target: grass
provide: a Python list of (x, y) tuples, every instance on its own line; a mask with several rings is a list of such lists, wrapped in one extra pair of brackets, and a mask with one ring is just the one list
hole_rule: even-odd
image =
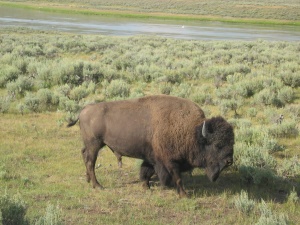
[(60, 127), (57, 122), (61, 117), (60, 113), (46, 113), (42, 114), (28, 114), (23, 116), (11, 114), (1, 115), (0, 120), (2, 131), (0, 138), (1, 160), (1, 166), (0, 171), (6, 171), (5, 177), (1, 179), (0, 190), (6, 190), (10, 194), (20, 194), (29, 206), (27, 216), (31, 221), (45, 213), (40, 209), (46, 209), (47, 204), (59, 205), (62, 209), (65, 224), (194, 224), (200, 221), (204, 224), (251, 224), (259, 218), (255, 213), (245, 217), (239, 214), (233, 203), (233, 199), (243, 190), (247, 190), (251, 198), (259, 202), (262, 198), (277, 212), (285, 213), (295, 225), (300, 217), (299, 204), (290, 207), (286, 196), (293, 188), (284, 182), (280, 182), (274, 186), (261, 186), (247, 185), (240, 182), (238, 173), (233, 170), (225, 171), (216, 183), (210, 183), (202, 170), (196, 168), (191, 177), (188, 173), (184, 175), (184, 182), (191, 199), (179, 199), (174, 189), (166, 190), (161, 190), (156, 179), (152, 181), (150, 190), (144, 191), (138, 179), (138, 170), (139, 160), (124, 158), (122, 170), (118, 168), (116, 157), (106, 148), (100, 154), (96, 164), (100, 167), (95, 171), (105, 190), (95, 190), (85, 180), (85, 169), (80, 155), (81, 143), (78, 126), (70, 128)]
[[(76, 13), (88, 15), (110, 16), (117, 17), (123, 17), (139, 19), (144, 19), (153, 18), (163, 20), (182, 20), (205, 21), (217, 21), (233, 23), (246, 23), (253, 24), (276, 25), (287, 25), (300, 26), (300, 16), (299, 12), (300, 6), (298, 3), (291, 0), (284, 4), (279, 1), (275, 3), (267, 0), (262, 3), (261, 1), (252, 4), (242, 4), (238, 1), (222, 2), (205, 0), (198, 4), (194, 1), (183, 2), (175, 0), (166, 2), (130, 1), (121, 0), (116, 2), (110, 1), (91, 1), (87, 2), (77, 1), (50, 1), (21, 1), (17, 3), (13, 1), (1, 1), (0, 5), (45, 11), (49, 12), (72, 13)], [(174, 8), (169, 6), (173, 4)]]

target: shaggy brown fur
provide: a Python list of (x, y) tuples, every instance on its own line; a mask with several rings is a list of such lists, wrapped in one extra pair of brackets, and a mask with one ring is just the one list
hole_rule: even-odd
[[(149, 186), (149, 180), (156, 171), (162, 184), (166, 185), (170, 184), (172, 180), (181, 196), (185, 196), (180, 174), (183, 171), (189, 170), (195, 167), (205, 167), (210, 180), (215, 181), (223, 169), (232, 163), (234, 138), (232, 127), (221, 117), (214, 118), (206, 120), (203, 111), (194, 103), (185, 99), (163, 95), (150, 96), (137, 99), (93, 104), (86, 106), (81, 112), (79, 117), (81, 133), (85, 146), (82, 151), (83, 158), (87, 169), (87, 181), (92, 180), (93, 186), (103, 188), (98, 182), (96, 178), (94, 169), (98, 152), (105, 144), (118, 156), (125, 156), (142, 159), (144, 161), (141, 167), (140, 177), (144, 182), (144, 186)], [(205, 128), (207, 136), (203, 138), (202, 129), (205, 120), (206, 122)], [(75, 125), (76, 121), (69, 123), (69, 126)]]

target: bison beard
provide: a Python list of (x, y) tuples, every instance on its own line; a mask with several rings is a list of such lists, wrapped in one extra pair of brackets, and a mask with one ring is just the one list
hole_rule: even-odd
[(87, 105), (81, 112), (77, 120), (70, 122), (68, 126), (73, 126), (79, 119), (80, 123), (80, 129), (84, 144), (82, 154), (86, 169), (87, 181), (92, 181), (93, 187), (102, 188), (95, 176), (95, 164), (99, 150), (106, 145), (114, 152), (120, 161), (121, 157), (125, 156), (142, 159), (143, 161), (140, 171), (140, 178), (143, 182), (143, 186), (149, 188), (149, 182), (154, 173), (157, 174), (161, 184), (165, 186), (175, 185), (180, 196), (186, 196), (181, 179), (181, 172), (187, 171), (197, 167), (205, 168), (208, 177), (211, 181), (215, 181), (219, 176), (222, 170), (232, 164), (233, 160), (233, 155), (234, 135), (232, 126), (221, 117), (215, 117), (207, 120), (202, 110), (194, 103), (188, 100), (180, 98), (162, 95), (156, 96), (150, 96), (137, 99), (109, 102)]

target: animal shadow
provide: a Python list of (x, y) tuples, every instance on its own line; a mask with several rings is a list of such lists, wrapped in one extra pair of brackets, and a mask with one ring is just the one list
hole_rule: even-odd
[(237, 195), (241, 193), (241, 191), (247, 191), (250, 198), (260, 201), (263, 199), (265, 201), (271, 201), (279, 203), (285, 203), (291, 191), (295, 190), (299, 197), (300, 193), (300, 176), (296, 177), (291, 181), (290, 179), (289, 181), (282, 179), (278, 178), (271, 182), (266, 182), (262, 184), (258, 185), (253, 183), (246, 182), (242, 179), (240, 174), (236, 171), (229, 171), (222, 173), (216, 182), (210, 182), (205, 174), (183, 174), (183, 180), (186, 191), (191, 195), (196, 197), (201, 196), (216, 196), (221, 194), (225, 192), (231, 195)]

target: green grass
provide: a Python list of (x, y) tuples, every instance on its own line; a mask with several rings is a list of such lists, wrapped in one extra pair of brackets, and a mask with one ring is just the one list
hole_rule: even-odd
[(275, 213), (286, 213), (294, 223), (300, 218), (298, 203), (293, 211), (284, 193), (278, 192), (282, 187), (287, 192), (291, 186), (278, 182), (277, 187), (265, 186), (257, 187), (240, 183), (239, 176), (233, 169), (222, 174), (219, 180), (215, 183), (210, 183), (202, 170), (194, 170), (192, 177), (188, 174), (184, 175), (184, 182), (191, 199), (179, 199), (174, 190), (162, 190), (155, 179), (150, 190), (144, 191), (138, 179), (138, 160), (124, 158), (123, 169), (118, 169), (116, 158), (107, 148), (100, 153), (97, 163), (100, 167), (96, 171), (99, 180), (104, 186), (105, 190), (95, 190), (85, 180), (85, 168), (80, 156), (81, 143), (78, 126), (71, 128), (59, 127), (56, 122), (61, 115), (57, 113), (49, 114), (31, 114), (23, 116), (10, 114), (1, 116), (0, 121), (3, 133), (0, 137), (1, 165), (7, 172), (6, 178), (0, 181), (0, 190), (6, 189), (9, 194), (19, 193), (29, 206), (27, 216), (31, 220), (41, 216), (49, 203), (54, 205), (58, 204), (62, 208), (64, 221), (68, 224), (192, 224), (200, 221), (204, 224), (251, 224), (258, 219), (259, 215), (253, 214), (248, 216), (240, 215), (231, 201), (243, 190), (247, 190), (251, 199), (259, 202), (263, 198), (272, 208)]
[(130, 2), (123, 0), (117, 1), (102, 1), (91, 1), (87, 2), (77, 1), (50, 1), (21, 1), (17, 3), (13, 1), (1, 1), (0, 5), (30, 9), (40, 10), (49, 12), (72, 13), (76, 13), (90, 15), (95, 15), (119, 17), (125, 17), (139, 19), (144, 19), (153, 18), (163, 20), (182, 20), (205, 21), (217, 21), (233, 23), (266, 24), (264, 25), (287, 25), (300, 26), (300, 4), (293, 0), (284, 3), (280, 2), (263, 1), (253, 2), (252, 4), (240, 3), (240, 1), (221, 2), (217, 1), (211, 1), (207, 0), (200, 3), (193, 1), (179, 1), (175, 0), (169, 1), (130, 1)]
[(43, 211), (49, 203), (54, 205), (58, 204), (62, 209), (66, 224), (189, 224), (201, 221), (205, 224), (250, 224), (258, 219), (258, 215), (254, 214), (248, 216), (240, 215), (233, 205), (232, 200), (243, 190), (247, 190), (251, 199), (255, 199), (258, 203), (263, 198), (276, 212), (286, 213), (294, 223), (300, 218), (299, 209), (299, 204), (295, 204), (296, 210), (292, 210), (284, 194), (277, 191), (281, 188), (287, 192), (290, 188), (288, 184), (278, 182), (277, 187), (265, 186), (258, 187), (241, 184), (238, 175), (233, 169), (223, 173), (217, 183), (210, 183), (204, 174), (202, 170), (194, 170), (192, 177), (188, 174), (184, 175), (185, 186), (191, 197), (190, 199), (179, 199), (174, 190), (161, 190), (157, 181), (153, 181), (151, 189), (147, 191), (143, 190), (138, 179), (138, 160), (124, 158), (123, 168), (118, 170), (116, 158), (107, 148), (100, 153), (97, 163), (100, 167), (96, 171), (99, 180), (104, 186), (105, 190), (95, 190), (85, 181), (84, 168), (80, 153), (81, 143), (78, 126), (71, 128), (59, 127), (56, 122), (61, 115), (57, 113), (46, 114), (31, 114), (23, 116), (10, 114), (1, 116), (0, 121), (3, 133), (0, 137), (1, 165), (7, 172), (6, 178), (0, 181), (0, 191), (5, 189), (11, 194), (18, 193), (25, 199), (29, 206), (27, 215), (31, 220), (42, 215)]

